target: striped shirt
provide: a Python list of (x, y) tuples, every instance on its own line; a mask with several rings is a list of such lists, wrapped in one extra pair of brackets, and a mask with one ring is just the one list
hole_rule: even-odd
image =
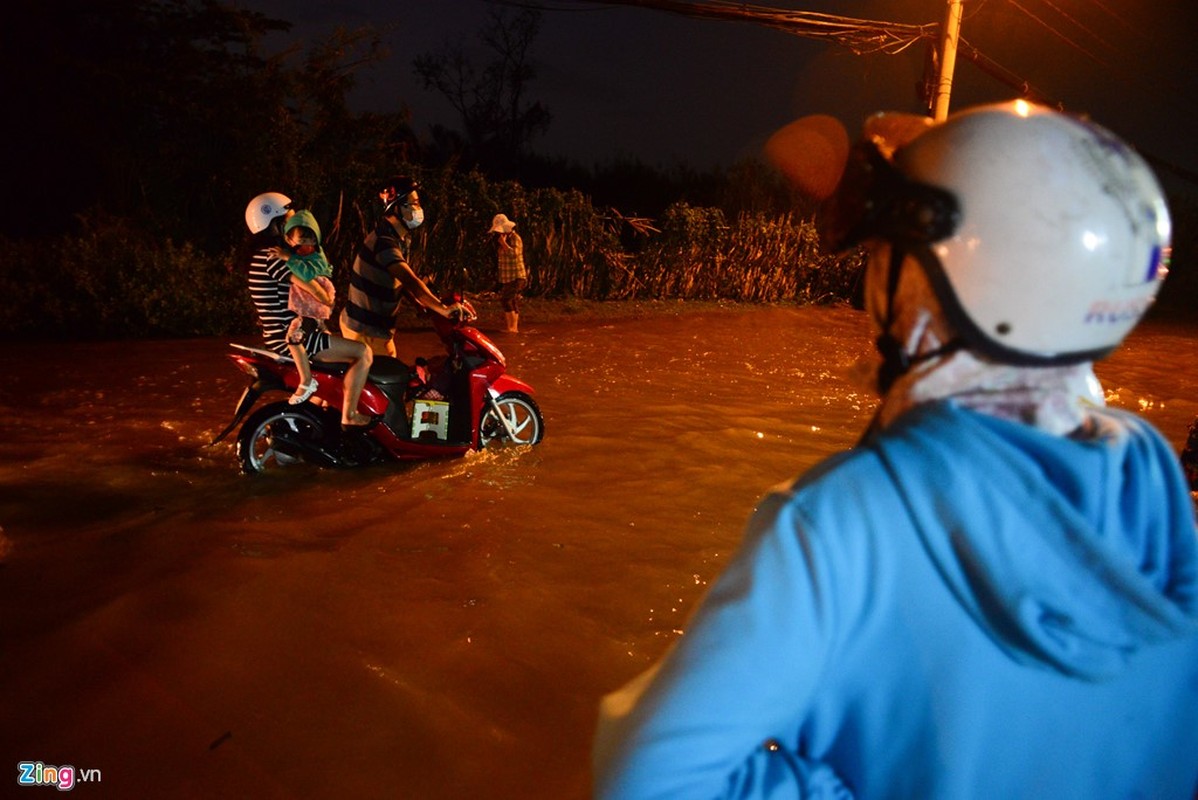
[[(285, 260), (271, 258), (266, 248), (253, 253), (247, 275), (249, 292), (257, 313), (266, 348), (281, 355), (289, 355), (286, 339), (287, 328), (296, 315), (288, 306), (292, 274)], [(310, 357), (329, 347), (330, 341), (328, 333), (317, 330), (308, 333), (303, 344)]]
[(387, 269), (393, 265), (407, 262), (408, 240), (400, 238), (391, 224), (384, 218), (364, 241), (356, 253), (347, 294), (343, 324), (362, 335), (389, 339), (394, 334), (396, 312), (401, 295), (398, 281)]

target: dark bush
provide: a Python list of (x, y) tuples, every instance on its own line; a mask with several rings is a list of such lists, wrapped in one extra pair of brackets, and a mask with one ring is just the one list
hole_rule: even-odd
[(0, 274), (0, 292), (14, 300), (2, 325), (6, 332), (21, 337), (61, 339), (170, 337), (216, 335), (252, 330), (252, 316), (242, 277), (232, 273), (222, 260), (201, 252), (191, 244), (158, 239), (130, 225), (127, 221), (109, 217), (82, 218), (81, 232), (49, 240), (1, 242), (11, 259), (9, 269)]
[[(721, 209), (674, 204), (659, 221), (626, 218), (614, 209), (596, 209), (582, 193), (549, 188), (527, 189), (517, 182), (492, 182), (478, 172), (411, 167), (406, 168), (421, 178), (427, 222), (415, 235), (411, 263), (434, 287), (478, 293), (496, 289), (496, 275), (486, 234), (494, 214), (503, 212), (519, 224), (530, 274), (528, 295), (591, 299), (714, 299), (815, 302), (848, 298), (859, 270), (859, 257), (837, 258), (821, 253), (812, 224), (787, 214), (743, 213), (730, 222)], [(153, 236), (130, 221), (97, 212), (80, 217), (79, 232), (41, 241), (4, 241), (11, 265), (0, 277), (0, 290), (13, 301), (0, 329), (16, 337), (88, 338), (207, 336), (253, 331), (254, 322), (241, 271), (231, 254), (207, 254), (192, 244)], [(338, 291), (343, 298), (355, 248), (374, 223), (370, 193), (350, 200), (340, 191), (325, 196), (313, 191), (312, 207), (336, 210), (321, 221)], [(636, 239), (635, 249), (623, 244)]]

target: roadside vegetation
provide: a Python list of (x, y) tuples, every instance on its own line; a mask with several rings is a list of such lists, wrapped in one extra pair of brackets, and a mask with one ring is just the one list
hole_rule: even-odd
[[(492, 183), (478, 173), (406, 165), (406, 169), (421, 176), (428, 218), (415, 237), (412, 265), (437, 288), (476, 294), (495, 290), (495, 273), (483, 234), (499, 209), (519, 220), (530, 270), (529, 297), (585, 300), (727, 300), (761, 302), (828, 302), (847, 299), (855, 286), (861, 259), (827, 256), (820, 249), (811, 220), (789, 213), (741, 212), (730, 218), (719, 208), (673, 204), (659, 218), (628, 218), (614, 208), (598, 209), (581, 192), (551, 188), (528, 189), (516, 181)], [(27, 240), (0, 239), (10, 264), (0, 275), (0, 292), (11, 300), (0, 329), (20, 337), (110, 338), (213, 335), (250, 332), (254, 325), (235, 244), (219, 252), (207, 252), (197, 243), (152, 232), (132, 221), (98, 212), (79, 214), (75, 231)], [(345, 296), (354, 250), (372, 223), (367, 197), (353, 202), (338, 215), (332, 207), (340, 193), (312, 202), (330, 234), (326, 244), (340, 298)], [(239, 208), (230, 207), (230, 226), (240, 224)]]
[[(858, 286), (862, 255), (835, 256), (822, 251), (813, 227), (817, 211), (792, 194), (776, 174), (755, 160), (708, 172), (623, 161), (586, 167), (538, 156), (534, 142), (552, 122), (552, 113), (533, 99), (537, 11), (493, 8), (482, 39), (493, 59), (473, 64), (451, 45), (414, 57), (413, 66), (430, 91), (441, 92), (461, 116), (459, 130), (437, 127), (418, 137), (402, 103), (391, 113), (352, 112), (347, 100), (357, 74), (384, 55), (377, 34), (369, 29), (341, 31), (307, 51), (266, 54), (268, 37), (288, 30), (291, 23), (209, 0), (146, 0), (81, 7), (66, 16), (35, 0), (16, 0), (23, 33), (5, 53), (12, 75), (29, 75), (21, 64), (39, 64), (36, 78), (8, 81), (2, 89), (7, 107), (23, 111), (10, 130), (8, 197), (20, 199), (0, 221), (0, 246), (6, 257), (0, 285), (9, 312), (0, 318), (0, 331), (14, 338), (108, 338), (216, 335), (252, 332), (254, 323), (241, 272), (244, 207), (261, 191), (283, 191), (320, 219), (340, 296), (344, 296), (354, 250), (375, 222), (378, 209), (370, 187), (380, 177), (403, 172), (418, 176), (428, 219), (415, 236), (413, 266), (438, 287), (482, 294), (496, 288), (484, 235), (495, 212), (517, 219), (525, 242), (531, 297), (585, 301), (672, 300), (821, 303), (849, 300)], [(1192, 229), (1179, 223), (1174, 268), (1188, 276), (1194, 245)]]

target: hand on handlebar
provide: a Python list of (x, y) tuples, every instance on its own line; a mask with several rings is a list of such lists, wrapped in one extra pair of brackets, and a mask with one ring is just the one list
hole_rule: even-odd
[(475, 317), (465, 305), (456, 302), (446, 306), (445, 316), (450, 319), (456, 321), (472, 321)]

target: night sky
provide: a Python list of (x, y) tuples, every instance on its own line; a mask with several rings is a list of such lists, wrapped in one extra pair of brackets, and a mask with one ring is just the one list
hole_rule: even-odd
[[(532, 52), (540, 73), (530, 92), (555, 115), (548, 133), (533, 144), (540, 151), (588, 163), (629, 155), (652, 164), (726, 165), (758, 150), (770, 132), (798, 116), (822, 112), (840, 118), (853, 134), (866, 114), (878, 110), (920, 111), (916, 90), (926, 53), (919, 44), (901, 55), (857, 55), (845, 48), (748, 23), (698, 20), (660, 11), (563, 0), (544, 0), (543, 27)], [(1142, 152), (1198, 175), (1198, 74), (1193, 36), (1198, 29), (1198, 3), (1146, 3), (1141, 0), (966, 0), (962, 38), (1068, 110), (1087, 113), (1133, 142)], [(415, 56), (434, 51), (444, 42), (460, 43), (484, 59), (477, 35), (493, 5), (485, 0), (237, 0), (238, 4), (297, 24), (287, 39), (319, 36), (337, 26), (375, 25), (384, 31), (392, 56), (385, 65), (360, 74), (356, 102), (362, 108), (393, 109), (403, 104), (411, 108), (413, 127), (421, 134), (434, 122), (455, 126), (455, 114), (441, 98), (423, 89), (410, 64)], [(776, 0), (758, 5), (904, 23), (939, 23), (944, 13), (944, 0)], [(1015, 97), (1014, 91), (967, 61), (958, 61), (952, 108)]]

